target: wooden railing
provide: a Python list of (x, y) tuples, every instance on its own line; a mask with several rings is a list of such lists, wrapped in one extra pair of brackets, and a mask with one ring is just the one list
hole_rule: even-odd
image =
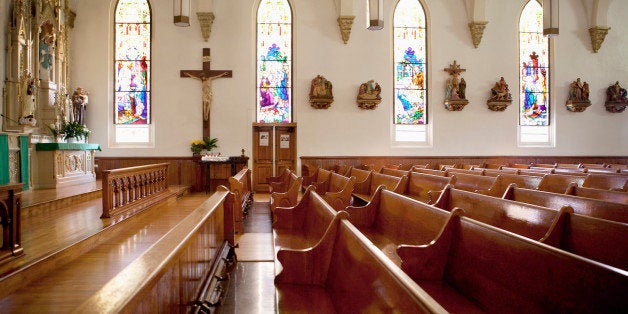
[(0, 222), (2, 226), (2, 246), (0, 249), (0, 262), (13, 257), (23, 254), (23, 249), (21, 245), (21, 194), (23, 183), (14, 184), (0, 185)]
[[(79, 313), (188, 313), (193, 310), (205, 293), (201, 290), (214, 285), (206, 283), (207, 279), (220, 279), (225, 278), (220, 272), (213, 276), (209, 276), (215, 268), (216, 259), (220, 259), (221, 245), (226, 242), (232, 247), (234, 243), (233, 204), (235, 196), (222, 186), (210, 198), (197, 208), (143, 254), (130, 264), (73, 312)], [(217, 293), (220, 288), (210, 292)]]
[(107, 218), (120, 213), (141, 210), (160, 201), (168, 190), (168, 183), (167, 176), (169, 163), (161, 163), (150, 165), (140, 166), (102, 171), (103, 178), (102, 182), (103, 190), (103, 199), (102, 197), (103, 212), (100, 218)]

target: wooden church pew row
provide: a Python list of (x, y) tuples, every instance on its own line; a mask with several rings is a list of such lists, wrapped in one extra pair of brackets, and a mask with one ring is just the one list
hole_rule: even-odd
[(455, 179), (451, 183), (454, 187), (454, 188), (463, 190), (473, 192), (480, 190), (487, 190), (495, 184), (496, 177), (484, 176), (476, 174), (455, 173)]
[(510, 184), (513, 183), (520, 187), (531, 189), (537, 189), (543, 177), (508, 174), (501, 174), (496, 177), (495, 182), (493, 186), (487, 190), (478, 190), (477, 193), (483, 194), (496, 197), (502, 197), (504, 193)]
[(506, 199), (555, 209), (559, 209), (563, 206), (567, 205), (573, 208), (574, 213), (587, 216), (625, 223), (628, 223), (628, 205), (589, 198), (548, 192), (544, 191), (519, 188), (514, 184), (511, 184), (502, 197)]
[(414, 169), (432, 169), (432, 166), (429, 164), (416, 164), (411, 166), (410, 171), (414, 171)]
[(590, 174), (586, 178), (581, 186), (583, 187), (600, 189), (605, 190), (613, 190), (617, 191), (628, 192), (628, 176), (624, 175)]
[(582, 187), (585, 177), (579, 176), (559, 174), (548, 174), (543, 177), (539, 184), (537, 188), (539, 190), (548, 192), (564, 194), (567, 189), (572, 182)]
[(349, 178), (335, 173), (332, 173), (328, 184), (326, 184), (326, 189), (322, 189), (316, 188), (317, 193), (333, 208), (338, 211), (344, 210), (348, 206), (350, 205), (352, 197), (352, 193), (355, 185), (356, 179), (354, 176)]
[(275, 208), (280, 207), (286, 207), (295, 206), (297, 203), (299, 192), (301, 190), (303, 178), (301, 177), (297, 177), (294, 173), (290, 173), (289, 188), (284, 192), (275, 192), (273, 191), (270, 195), (270, 209), (274, 212)]
[(607, 166), (606, 164), (592, 163), (583, 163), (581, 164), (583, 168), (592, 169), (600, 169), (607, 168)]
[(487, 176), (496, 177), (501, 174), (511, 174), (515, 175), (519, 174), (519, 169), (508, 170), (490, 169), (484, 169), (484, 176)]
[(230, 190), (234, 195), (235, 200), (234, 203), (234, 216), (236, 233), (240, 234), (244, 233), (243, 224), (244, 217), (248, 212), (253, 202), (253, 193), (251, 187), (251, 171), (246, 166), (235, 175), (228, 178)]
[(557, 166), (557, 164), (550, 164), (544, 163), (541, 163), (537, 164), (532, 164), (530, 167), (530, 169), (535, 168), (556, 168)]
[(446, 171), (430, 169), (425, 169), (417, 168), (412, 170), (414, 172), (422, 173), (427, 174), (441, 176), (446, 176)]
[(383, 167), (380, 171), (381, 174), (384, 174), (397, 177), (408, 176), (410, 171), (402, 170), (398, 169), (394, 169)]
[[(628, 269), (628, 253), (623, 249), (628, 243), (628, 225), (622, 223), (573, 214), (573, 209), (566, 205), (556, 209), (503, 199), (491, 197), (447, 187), (442, 194), (435, 206), (447, 210), (458, 208), (464, 211), (465, 216), (499, 228), (534, 240), (539, 241), (584, 257), (616, 267)], [(573, 245), (565, 245), (565, 243), (573, 243)]]
[(350, 168), (346, 174), (345, 175), (346, 177), (350, 177), (352, 176), (356, 177), (356, 185), (360, 184), (367, 181), (370, 177), (372, 175), (372, 171), (359, 169), (355, 168)]
[(330, 178), (330, 176), (333, 171), (327, 170), (324, 169), (319, 167), (314, 170), (313, 174), (308, 176), (303, 176), (302, 174), (303, 180), (303, 181), (302, 185), (304, 189), (308, 187), (310, 185), (314, 185), (319, 189), (321, 185), (323, 185), (327, 184)]
[(280, 175), (275, 177), (271, 176), (268, 178), (268, 182), (270, 190), (270, 192), (285, 192), (288, 188), (290, 186), (289, 182), (291, 178), (292, 171), (288, 168), (285, 168), (281, 173)]
[(577, 312), (600, 313), (623, 312), (628, 306), (628, 299), (625, 294), (628, 283), (628, 272), (578, 256), (460, 215), (455, 213), (434, 242), (421, 246), (402, 245), (397, 249), (402, 261), (402, 269), (449, 312), (475, 312), (480, 311), (494, 313), (520, 312), (524, 313), (541, 312)]
[[(438, 208), (451, 212), (455, 208), (459, 208), (465, 211), (466, 216), (514, 233), (539, 241), (545, 238), (549, 233), (551, 228), (558, 223), (560, 218), (559, 211), (539, 206), (497, 198), (461, 190), (455, 189), (449, 184), (442, 192), (436, 201), (433, 205)], [(567, 206), (564, 210), (571, 210)]]
[[(328, 204), (315, 192), (313, 187), (309, 186), (299, 203), (293, 207), (279, 207), (275, 209), (273, 227), (273, 240), (275, 255), (281, 248), (294, 249), (305, 249), (313, 246), (321, 239), (333, 220), (340, 212), (336, 211)], [(276, 259), (275, 268), (277, 274), (281, 269), (281, 264), (278, 264)]]
[(369, 178), (363, 182), (356, 183), (354, 187), (353, 194), (354, 197), (365, 203), (369, 202), (377, 189), (380, 185), (384, 185), (389, 190), (397, 193), (402, 194), (406, 191), (408, 183), (408, 176), (398, 177), (373, 172)]
[(445, 224), (451, 213), (427, 204), (387, 190), (380, 186), (377, 190), (372, 199), (367, 205), (359, 207), (351, 206), (347, 207), (345, 211), (349, 214), (348, 220), (356, 227), (395, 264), (400, 265), (401, 261), (396, 253), (396, 247), (401, 244), (426, 244), (435, 239), (438, 234)]
[(618, 203), (623, 204), (628, 204), (628, 193), (624, 192), (598, 189), (582, 187), (578, 187), (576, 183), (569, 185), (565, 193), (566, 195), (570, 195), (588, 198), (597, 199), (605, 201)]
[(461, 173), (462, 174), (477, 175), (481, 176), (485, 174), (483, 169), (462, 169), (450, 168), (446, 170), (445, 171), (445, 176), (449, 176), (455, 174)]
[[(202, 290), (204, 281), (221, 278), (228, 278), (228, 276), (211, 276), (210, 270), (216, 262), (225, 261), (222, 250), (211, 250), (207, 247), (220, 248), (226, 241), (230, 247), (234, 246), (233, 205), (233, 195), (225, 186), (219, 186), (213, 195), (155, 243), (145, 252), (123, 269), (100, 289), (76, 308), (73, 313), (156, 313), (175, 309), (189, 311), (193, 311), (193, 305), (204, 294)], [(199, 274), (199, 278), (192, 279), (180, 274)], [(209, 292), (219, 294), (225, 287)]]
[(321, 240), (313, 247), (301, 250), (291, 250), (281, 249), (277, 254), (277, 260), (284, 266), (275, 278), (277, 309), (279, 313), (440, 313), (447, 313), (436, 301), (387, 258), (350, 223), (337, 215)]
[(578, 176), (587, 176), (589, 171), (587, 168), (555, 168), (554, 171), (555, 174), (562, 174)]
[(411, 198), (422, 202), (429, 203), (435, 200), (435, 199), (440, 193), (440, 192), (446, 185), (451, 183), (456, 178), (450, 177), (440, 176), (416, 172), (410, 172), (407, 187), (403, 194)]
[(595, 174), (593, 173), (600, 174), (621, 174), (621, 169), (605, 168), (584, 168), (586, 169), (588, 174)]
[(520, 169), (519, 172), (520, 175), (537, 176), (541, 177), (547, 174), (553, 174), (555, 169), (551, 168), (538, 168), (532, 167), (528, 169)]

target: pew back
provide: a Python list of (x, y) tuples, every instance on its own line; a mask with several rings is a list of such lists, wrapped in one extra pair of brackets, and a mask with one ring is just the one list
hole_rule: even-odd
[(520, 175), (506, 174), (500, 174), (496, 179), (494, 185), (490, 189), (486, 190), (481, 190), (477, 192), (491, 196), (498, 197), (502, 197), (509, 185), (513, 183), (520, 187), (531, 189), (536, 189), (539, 185), (542, 179), (541, 177)]
[(628, 176), (624, 175), (617, 175), (595, 174), (589, 174), (586, 178), (581, 186), (589, 188), (593, 188), (607, 190), (614, 190), (619, 191), (628, 192)]
[(565, 193), (570, 184), (573, 183), (577, 184), (578, 186), (582, 186), (583, 182), (585, 181), (585, 177), (579, 176), (559, 174), (549, 174), (544, 176), (538, 186), (538, 190), (555, 193)]
[(454, 188), (467, 191), (474, 192), (478, 190), (487, 190), (494, 185), (496, 178), (488, 176), (482, 176), (474, 174), (456, 173), (455, 176), (451, 183)]
[(381, 174), (384, 174), (397, 177), (407, 176), (409, 175), (409, 171), (401, 170), (397, 169), (393, 169), (384, 167), (380, 171)]
[(356, 179), (353, 177), (348, 178), (344, 176), (335, 173), (331, 173), (330, 180), (328, 186), (328, 190), (323, 192), (319, 191), (325, 201), (337, 211), (344, 210), (350, 204), (353, 190), (354, 188)]
[(244, 232), (243, 227), (243, 222), (245, 214), (248, 213), (249, 208), (252, 204), (253, 200), (252, 201), (251, 176), (251, 171), (246, 166), (234, 176), (228, 178), (230, 190), (234, 195), (234, 209), (235, 229), (236, 233), (242, 234)]
[(596, 199), (623, 204), (628, 204), (628, 193), (624, 192), (607, 190), (596, 189), (576, 186), (578, 185), (572, 183), (568, 188), (565, 194), (583, 197)]
[(409, 177), (407, 189), (404, 194), (409, 197), (419, 201), (428, 203), (432, 201), (431, 198), (430, 192), (434, 193), (438, 193), (448, 184), (452, 182), (452, 177), (447, 177), (415, 172), (411, 172)]

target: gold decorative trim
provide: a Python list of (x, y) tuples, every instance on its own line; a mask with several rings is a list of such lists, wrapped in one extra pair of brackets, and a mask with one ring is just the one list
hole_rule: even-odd
[(610, 27), (606, 27), (596, 26), (597, 27), (593, 27), (589, 28), (589, 32), (591, 39), (592, 48), (594, 53), (597, 53), (601, 46), (605, 38), (605, 37), (610, 29)]
[(206, 42), (208, 41), (210, 36), (213, 23), (215, 19), (215, 16), (213, 12), (197, 12), (197, 16), (201, 30), (204, 41)]
[(70, 10), (67, 19), (67, 24), (70, 28), (74, 28), (75, 23), (76, 13), (74, 11)]
[(483, 33), (488, 22), (486, 21), (474, 21), (476, 22), (472, 22), (468, 23), (469, 28), (471, 33), (473, 44), (476, 49), (479, 45), (483, 36)]
[(341, 34), (344, 44), (347, 44), (349, 40), (352, 28), (352, 25), (355, 18), (355, 16), (341, 16), (337, 19)]

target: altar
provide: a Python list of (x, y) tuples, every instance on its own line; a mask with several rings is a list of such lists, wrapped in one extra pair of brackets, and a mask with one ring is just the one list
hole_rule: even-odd
[(67, 143), (37, 143), (35, 146), (35, 153), (32, 157), (32, 164), (33, 168), (32, 177), (33, 185), (34, 189), (45, 189), (62, 187), (90, 182), (94, 182), (96, 178), (94, 166), (94, 151), (101, 150), (99, 144)]

